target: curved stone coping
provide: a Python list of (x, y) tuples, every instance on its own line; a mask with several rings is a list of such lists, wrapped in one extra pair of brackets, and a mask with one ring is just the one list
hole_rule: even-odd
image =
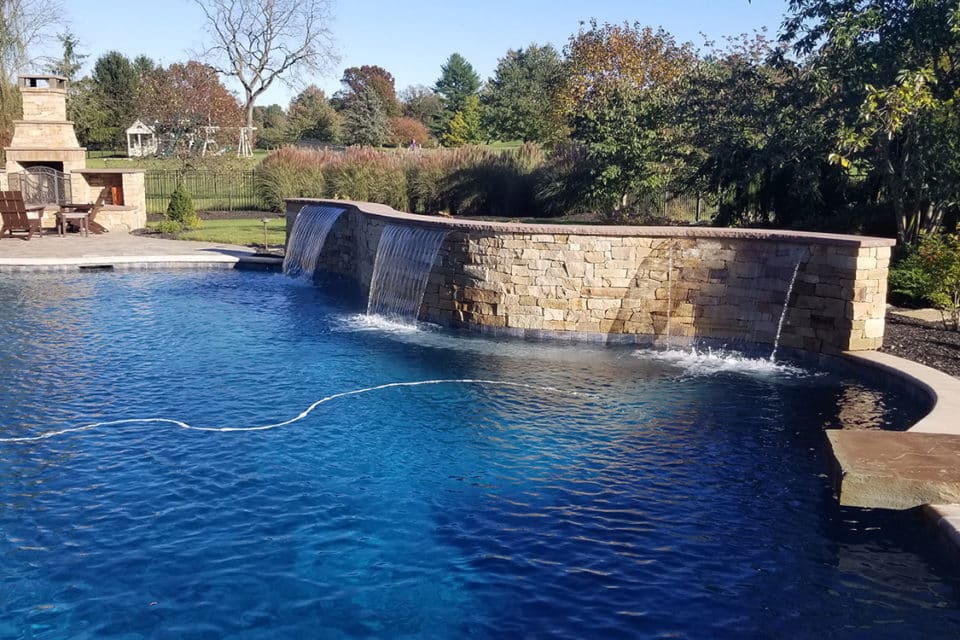
[(916, 388), (929, 398), (933, 407), (930, 412), (906, 431), (920, 433), (932, 433), (960, 435), (960, 380), (933, 368), (886, 353), (863, 351), (861, 352), (845, 352), (843, 356), (864, 366), (878, 370), (895, 377)]
[(896, 241), (888, 238), (780, 230), (703, 227), (688, 227), (589, 225), (530, 224), (471, 220), (421, 215), (397, 211), (386, 205), (355, 201), (294, 198), (286, 202), (301, 205), (349, 206), (372, 217), (395, 222), (402, 222), (422, 226), (446, 228), (451, 231), (502, 232), (521, 234), (556, 234), (602, 236), (622, 236), (769, 240), (805, 244), (823, 244), (860, 247), (893, 247)]

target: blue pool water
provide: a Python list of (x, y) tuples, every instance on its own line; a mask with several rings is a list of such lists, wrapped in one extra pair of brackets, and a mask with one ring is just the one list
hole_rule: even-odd
[(839, 375), (724, 357), (638, 352), (635, 348), (497, 341), (439, 331), (394, 329), (360, 319), (339, 295), (273, 274), (230, 272), (132, 272), (0, 277), (0, 622), (0, 638), (549, 638), (806, 638), (949, 637), (960, 623), (958, 577), (931, 549), (931, 540), (914, 515), (839, 509), (831, 495), (823, 428), (903, 427), (918, 414), (901, 398)]

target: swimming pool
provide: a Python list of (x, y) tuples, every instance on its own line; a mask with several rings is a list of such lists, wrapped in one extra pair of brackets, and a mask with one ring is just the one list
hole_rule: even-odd
[(135, 272), (0, 276), (0, 361), (4, 378), (0, 398), (0, 638), (11, 637), (589, 637), (935, 637), (960, 621), (957, 575), (939, 563), (911, 515), (840, 509), (832, 498), (822, 428), (904, 426), (918, 415), (900, 397), (855, 380), (798, 366), (616, 347), (496, 340), (431, 330), (412, 331), (367, 321), (336, 292), (266, 273), (200, 271), (191, 273)]

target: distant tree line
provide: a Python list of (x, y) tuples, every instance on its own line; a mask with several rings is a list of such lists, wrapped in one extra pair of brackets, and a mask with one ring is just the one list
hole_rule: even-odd
[[(960, 193), (960, 5), (954, 0), (790, 0), (778, 38), (757, 34), (698, 46), (677, 42), (668, 32), (634, 23), (585, 23), (561, 48), (535, 44), (506, 52), (484, 83), (464, 56), (454, 53), (442, 64), (435, 84), (397, 89), (391, 72), (375, 64), (344, 69), (340, 90), (329, 96), (314, 85), (301, 90), (287, 106), (254, 104), (276, 76), (249, 78), (251, 68), (321, 69), (331, 63), (326, 2), (199, 0), (212, 26), (229, 23), (237, 27), (230, 34), (218, 27), (204, 59), (162, 68), (142, 55), (131, 60), (114, 51), (96, 60), (88, 77), (76, 78), (83, 61), (72, 34), (62, 34), (63, 58), (50, 68), (74, 80), (69, 109), (83, 143), (92, 146), (122, 145), (122, 130), (140, 116), (172, 132), (202, 125), (228, 127), (253, 122), (261, 149), (311, 141), (318, 144), (414, 147), (452, 147), (497, 141), (535, 142), (547, 150), (539, 184), (568, 210), (591, 209), (625, 217), (650, 193), (698, 193), (714, 202), (719, 223), (888, 233), (911, 245), (924, 233), (955, 224)], [(5, 16), (1, 37), (0, 137), (17, 109), (10, 70), (30, 43), (23, 16)], [(248, 18), (271, 17), (275, 11), (298, 23), (278, 50), (254, 50), (262, 38)], [(223, 77), (246, 78), (239, 102), (220, 82)]]

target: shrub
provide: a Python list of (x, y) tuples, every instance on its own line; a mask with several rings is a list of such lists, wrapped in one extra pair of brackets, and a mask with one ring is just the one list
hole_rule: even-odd
[(544, 158), (539, 146), (528, 144), (513, 152), (496, 152), (480, 147), (428, 150), (414, 152), (377, 150), (370, 147), (352, 147), (342, 151), (311, 150), (288, 147), (272, 153), (263, 162), (257, 172), (257, 186), (260, 196), (275, 210), (282, 210), (284, 198), (295, 197), (336, 198), (376, 202), (398, 209), (430, 214), (442, 212), (465, 215), (501, 215), (514, 217), (538, 214), (533, 188), (535, 171)]
[(420, 146), (431, 146), (429, 132), (425, 125), (417, 119), (409, 117), (397, 117), (390, 119), (390, 144), (399, 147), (406, 147), (413, 142)]
[(945, 323), (960, 332), (960, 237), (956, 234), (931, 234), (924, 237), (917, 248), (913, 250), (891, 270), (890, 279), (891, 297), (904, 296), (913, 299), (922, 299), (944, 312)]
[(334, 195), (347, 199), (381, 203), (402, 211), (409, 210), (409, 199), (407, 193), (407, 176), (405, 168), (406, 156), (378, 151), (370, 147), (351, 147), (339, 155), (338, 160), (330, 165), (328, 171)]
[(259, 166), (255, 176), (256, 188), (260, 196), (271, 210), (279, 212), (284, 211), (284, 198), (305, 197), (320, 198), (329, 196), (323, 168), (339, 153), (323, 149), (309, 149), (286, 146), (268, 155)]
[(586, 146), (578, 142), (572, 141), (557, 145), (542, 164), (537, 168), (533, 176), (534, 188), (538, 209), (548, 216), (553, 216), (587, 211), (592, 203), (588, 197), (591, 172)]
[(170, 221), (176, 222), (183, 228), (191, 229), (200, 227), (200, 220), (197, 215), (191, 195), (184, 185), (181, 183), (173, 191), (166, 213), (166, 218)]
[(168, 219), (164, 219), (155, 225), (155, 230), (163, 234), (177, 234), (183, 229), (180, 223), (176, 221)]

